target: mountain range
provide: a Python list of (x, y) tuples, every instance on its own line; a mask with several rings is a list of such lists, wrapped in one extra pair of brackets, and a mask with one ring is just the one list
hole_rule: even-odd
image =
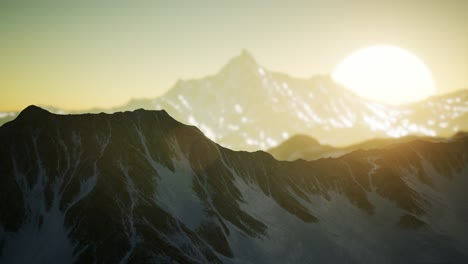
[(31, 105), (21, 112), (16, 119), (0, 126), (0, 263), (293, 263), (466, 263), (468, 259), (468, 198), (465, 193), (468, 182), (468, 135), (460, 133), (455, 137), (435, 142), (419, 139), (393, 144), (381, 149), (357, 150), (338, 157), (310, 161), (298, 160), (293, 162), (279, 161), (266, 152), (233, 151), (216, 144), (195, 127), (182, 124), (174, 119), (165, 111), (140, 110), (106, 114), (57, 115)]
[[(305, 135), (294, 135), (277, 146), (266, 151), (279, 160), (290, 161), (294, 161), (299, 159), (308, 160), (314, 160), (322, 158), (334, 157), (338, 157), (357, 150), (362, 150), (381, 149), (391, 147), (396, 144), (417, 140), (423, 140), (433, 142), (440, 142), (446, 140), (445, 138), (414, 136), (407, 136), (399, 138), (379, 138), (365, 141), (360, 143), (342, 147), (337, 147), (321, 144), (315, 139)], [(457, 137), (464, 134), (464, 132), (459, 132), (452, 137)]]
[[(215, 75), (195, 80), (180, 80), (163, 96), (152, 99), (136, 99), (123, 106), (110, 109), (91, 109), (85, 112), (105, 112), (110, 113), (141, 108), (152, 110), (164, 109), (178, 121), (199, 127), (206, 136), (223, 146), (233, 149), (250, 151), (271, 149), (294, 135), (304, 135), (315, 138), (322, 144), (341, 147), (376, 138), (396, 138), (411, 135), (421, 135), (435, 137), (447, 137), (460, 131), (468, 131), (468, 90), (462, 90), (449, 94), (431, 97), (423, 101), (411, 104), (398, 106), (388, 105), (363, 99), (347, 89), (337, 84), (329, 76), (317, 76), (307, 79), (294, 78), (285, 74), (269, 71), (257, 63), (250, 53), (243, 51), (240, 55), (232, 59)], [(17, 113), (3, 113), (0, 117), (0, 123), (13, 119)], [(53, 112), (64, 112), (57, 109), (46, 108)]]

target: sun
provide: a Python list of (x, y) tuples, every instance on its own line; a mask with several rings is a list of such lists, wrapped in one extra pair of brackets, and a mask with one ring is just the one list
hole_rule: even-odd
[(347, 57), (337, 66), (333, 72), (332, 77), (335, 81), (352, 90), (363, 97), (375, 101), (392, 104), (404, 104), (422, 100), (435, 93), (435, 85), (430, 71), (426, 65), (414, 54), (404, 49), (395, 46), (387, 45), (378, 45), (369, 47), (356, 51)]

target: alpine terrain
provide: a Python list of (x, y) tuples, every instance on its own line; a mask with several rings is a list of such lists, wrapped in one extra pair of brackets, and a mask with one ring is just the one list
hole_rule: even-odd
[(402, 106), (395, 106), (367, 100), (360, 97), (353, 92), (335, 83), (329, 76), (318, 76), (308, 79), (297, 79), (281, 73), (271, 72), (260, 66), (248, 52), (244, 51), (240, 56), (234, 58), (215, 75), (198, 80), (180, 81), (163, 96), (154, 100), (143, 100), (139, 102), (146, 109), (164, 109), (179, 121), (199, 127), (208, 137), (223, 146), (233, 149), (254, 151), (259, 149), (266, 150), (297, 134), (303, 134), (317, 139), (320, 143), (335, 146), (345, 146), (376, 138), (395, 138), (410, 135), (437, 136), (448, 137), (458, 132), (468, 130), (468, 90), (463, 90), (447, 95), (430, 97), (424, 101)]
[[(307, 161), (277, 161), (270, 154), (260, 151), (251, 153), (226, 149), (210, 140), (197, 128), (180, 123), (163, 111), (140, 110), (109, 114), (57, 115), (32, 105), (21, 112), (16, 119), (0, 126), (0, 263), (353, 263), (468, 263), (468, 198), (465, 193), (468, 182), (468, 135), (459, 133), (454, 138), (433, 142), (418, 139), (389, 146), (383, 149), (358, 150), (339, 157)], [(243, 104), (240, 113), (248, 113), (249, 109)], [(279, 82), (278, 93), (287, 89)], [(251, 88), (252, 93), (261, 92)], [(305, 106), (297, 102), (297, 107)]]
[[(448, 137), (460, 131), (468, 131), (468, 90), (463, 90), (449, 94), (431, 97), (421, 102), (399, 106), (388, 105), (363, 99), (349, 90), (337, 84), (329, 76), (317, 76), (307, 79), (294, 78), (282, 73), (272, 72), (257, 63), (249, 52), (244, 51), (238, 56), (233, 58), (215, 75), (195, 80), (180, 80), (163, 96), (153, 99), (136, 99), (121, 107), (109, 109), (90, 109), (85, 112), (109, 112), (126, 111), (141, 108), (152, 110), (164, 109), (178, 121), (199, 127), (204, 134), (215, 142), (232, 149), (253, 151), (261, 149), (266, 150), (276, 146), (292, 136), (300, 134), (315, 138), (322, 144), (337, 146), (349, 145), (375, 138), (393, 138), (411, 135), (419, 135), (435, 137)], [(14, 118), (15, 113), (0, 113), (0, 124)], [(47, 108), (51, 112), (64, 112), (57, 109)]]

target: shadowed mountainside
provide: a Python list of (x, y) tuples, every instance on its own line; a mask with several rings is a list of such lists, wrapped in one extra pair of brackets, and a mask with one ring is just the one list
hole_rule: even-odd
[(431, 263), (438, 262), (465, 263), (468, 258), (468, 212), (466, 192), (468, 181), (468, 137), (464, 135), (437, 143), (417, 140), (395, 145), (382, 150), (359, 150), (334, 159), (287, 162), (275, 160), (271, 155), (260, 151), (252, 153), (233, 151), (219, 146), (204, 136), (197, 128), (184, 125), (176, 121), (163, 111), (138, 111), (112, 114), (56, 115), (31, 105), (15, 119), (0, 128), (0, 263), (31, 263), (39, 259), (46, 263), (129, 263), (308, 263), (313, 262), (346, 263)]

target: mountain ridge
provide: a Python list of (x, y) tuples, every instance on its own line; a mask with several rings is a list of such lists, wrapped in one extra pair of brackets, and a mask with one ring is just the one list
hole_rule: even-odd
[(416, 140), (383, 150), (360, 150), (339, 157), (308, 162), (304, 161), (282, 162), (261, 151), (251, 153), (226, 149), (208, 139), (199, 129), (182, 124), (163, 111), (139, 111), (109, 114), (57, 115), (29, 106), (20, 118), (0, 128), (0, 263), (26, 262), (41, 259), (49, 263), (79, 262), (126, 263), (130, 262), (159, 263), (273, 263), (318, 261), (355, 263), (448, 261), (454, 263), (464, 263), (468, 258), (466, 197), (464, 187), (468, 182), (468, 138), (463, 133), (452, 141), (436, 143)]
[(422, 140), (432, 142), (440, 142), (466, 136), (466, 132), (460, 131), (446, 138), (438, 137), (428, 137), (411, 135), (400, 138), (377, 138), (371, 139), (351, 145), (342, 147), (335, 147), (328, 145), (323, 145), (315, 139), (306, 135), (294, 135), (277, 146), (266, 151), (273, 155), (277, 160), (292, 161), (299, 159), (307, 160), (308, 161), (323, 158), (335, 158), (357, 150), (383, 149), (396, 144), (400, 144), (417, 140)]
[[(110, 109), (93, 109), (89, 112), (116, 112), (144, 108), (149, 110), (164, 109), (179, 121), (199, 127), (210, 138), (221, 145), (238, 150), (266, 150), (278, 145), (282, 141), (296, 134), (304, 134), (317, 139), (323, 144), (338, 146), (350, 145), (373, 138), (394, 138), (410, 135), (419, 135), (447, 137), (458, 131), (468, 130), (468, 94), (468, 90), (458, 91), (445, 95), (431, 97), (421, 102), (397, 106), (384, 105), (360, 98), (356, 94), (337, 84), (330, 77), (318, 76), (305, 79), (295, 78), (285, 74), (270, 71), (256, 62), (250, 53), (244, 52), (233, 58), (216, 73), (200, 79), (180, 80), (161, 97), (150, 99), (136, 99), (123, 106)], [(12, 115), (7, 115), (5, 119), (13, 119)]]

